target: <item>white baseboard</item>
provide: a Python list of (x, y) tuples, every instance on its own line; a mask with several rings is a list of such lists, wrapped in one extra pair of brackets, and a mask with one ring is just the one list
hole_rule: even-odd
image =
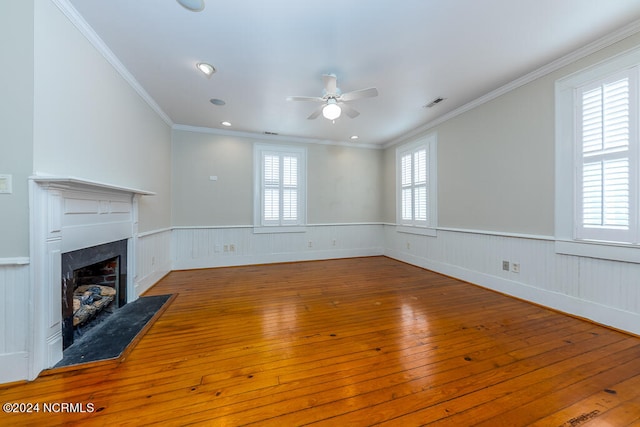
[(254, 233), (253, 227), (241, 227), (227, 228), (223, 227), (181, 228), (173, 230), (172, 241), (172, 269), (176, 270), (201, 268), (302, 261), (380, 255), (384, 253), (383, 224), (330, 224), (328, 225), (315, 225), (307, 227), (303, 233), (272, 233), (266, 234)]
[(4, 354), (0, 354), (0, 383), (6, 383), (24, 380), (29, 378), (29, 363), (28, 354), (25, 350), (21, 352), (10, 353)]
[(159, 270), (155, 271), (141, 279), (137, 279), (135, 282), (135, 295), (140, 296), (158, 282), (164, 277), (172, 271), (168, 269), (166, 270)]

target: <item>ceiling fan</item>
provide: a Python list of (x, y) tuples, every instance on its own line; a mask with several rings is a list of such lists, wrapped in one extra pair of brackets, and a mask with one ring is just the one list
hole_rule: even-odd
[(343, 111), (348, 117), (353, 118), (357, 117), (360, 113), (352, 107), (346, 104), (347, 102), (363, 98), (374, 97), (378, 95), (378, 90), (374, 87), (352, 91), (343, 94), (337, 86), (337, 78), (335, 74), (324, 74), (322, 77), (324, 85), (323, 97), (293, 96), (286, 98), (292, 101), (303, 101), (320, 102), (323, 104), (314, 111), (307, 119), (315, 119), (321, 114), (327, 119), (332, 121), (338, 119)]

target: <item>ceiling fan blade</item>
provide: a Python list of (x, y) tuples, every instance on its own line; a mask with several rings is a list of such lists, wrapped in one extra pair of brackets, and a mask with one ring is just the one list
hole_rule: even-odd
[(337, 78), (335, 75), (331, 74), (325, 74), (322, 76), (326, 94), (336, 94), (337, 92)]
[(370, 97), (374, 97), (378, 95), (378, 90), (374, 87), (365, 89), (357, 90), (345, 93), (340, 96), (340, 100), (344, 102), (346, 101), (350, 101), (358, 99)]
[(343, 113), (347, 115), (348, 117), (353, 118), (357, 117), (360, 113), (352, 107), (348, 105), (344, 104), (340, 104)]
[(300, 96), (290, 96), (286, 98), (289, 101), (305, 101), (318, 102), (322, 102), (326, 101), (324, 99), (320, 97)]
[(321, 114), (324, 107), (324, 105), (322, 105), (313, 112), (307, 119), (311, 120), (315, 119)]

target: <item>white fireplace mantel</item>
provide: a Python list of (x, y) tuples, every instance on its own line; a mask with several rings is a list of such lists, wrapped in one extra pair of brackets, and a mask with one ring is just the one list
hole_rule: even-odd
[(44, 369), (54, 366), (62, 357), (61, 256), (66, 252), (120, 240), (127, 239), (127, 300), (132, 301), (139, 297), (135, 293), (136, 243), (138, 232), (138, 201), (141, 196), (155, 195), (153, 192), (135, 189), (78, 178), (38, 174), (30, 178), (31, 287), (30, 319), (33, 333), (29, 343), (30, 367), (29, 377), (33, 379)]
[(111, 184), (69, 176), (59, 176), (40, 174), (30, 177), (30, 179), (44, 186), (57, 186), (63, 188), (81, 188), (105, 190), (109, 190), (117, 192), (121, 192), (130, 194), (145, 195), (155, 195), (156, 193), (150, 191), (142, 190)]

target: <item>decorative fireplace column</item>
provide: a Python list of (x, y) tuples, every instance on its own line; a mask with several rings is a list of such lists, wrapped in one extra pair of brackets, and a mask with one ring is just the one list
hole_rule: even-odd
[(135, 292), (135, 261), (138, 226), (138, 201), (141, 196), (155, 193), (69, 177), (34, 176), (30, 180), (30, 208), (31, 260), (30, 318), (32, 334), (28, 347), (30, 362), (30, 379), (37, 377), (41, 370), (54, 366), (62, 357), (62, 270), (62, 254), (68, 252), (121, 240), (127, 240), (127, 302), (137, 299)]

